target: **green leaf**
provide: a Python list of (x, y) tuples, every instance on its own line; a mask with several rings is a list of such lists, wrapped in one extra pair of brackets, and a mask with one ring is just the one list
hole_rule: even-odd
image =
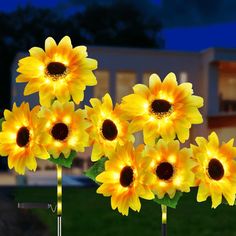
[(182, 192), (178, 191), (177, 191), (175, 195), (172, 199), (169, 197), (170, 196), (166, 194), (162, 199), (158, 199), (157, 196), (154, 200), (154, 202), (158, 203), (159, 204), (166, 205), (168, 207), (172, 208), (176, 208), (177, 205), (179, 200), (183, 194)]
[(73, 150), (72, 150), (68, 158), (64, 158), (66, 157), (62, 154), (60, 154), (59, 158), (56, 159), (51, 156), (48, 160), (56, 164), (67, 168), (71, 168), (72, 163), (74, 158), (77, 156), (77, 152)]
[(0, 131), (2, 131), (2, 125), (3, 121), (5, 121), (4, 117), (3, 116), (0, 120)]
[(155, 142), (156, 145), (158, 142), (162, 137), (160, 136), (158, 137), (156, 137)]
[(107, 157), (103, 157), (100, 159), (96, 162), (95, 162), (93, 166), (88, 169), (85, 173), (85, 175), (97, 183), (99, 182), (96, 181), (96, 177), (105, 170), (105, 163), (108, 159)]

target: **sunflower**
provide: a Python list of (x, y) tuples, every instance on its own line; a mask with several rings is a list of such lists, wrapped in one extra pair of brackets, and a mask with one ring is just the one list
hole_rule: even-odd
[(117, 145), (117, 150), (111, 155), (109, 160), (105, 162), (105, 171), (100, 174), (96, 177), (96, 180), (103, 184), (97, 189), (97, 193), (102, 194), (105, 196), (111, 196), (111, 206), (114, 211), (118, 207), (118, 211), (124, 215), (128, 215), (129, 208), (139, 212), (141, 208), (139, 197), (150, 200), (154, 198), (153, 194), (149, 187), (153, 180), (153, 176), (148, 169), (150, 165), (148, 159), (144, 159), (142, 155), (143, 145), (134, 150), (132, 143), (127, 143), (122, 146)]
[(197, 201), (200, 202), (205, 201), (210, 195), (212, 200), (212, 207), (215, 208), (222, 202), (222, 194), (224, 198), (225, 198), (229, 205), (234, 205), (235, 200), (236, 188), (236, 163), (235, 159), (236, 153), (236, 147), (233, 147), (234, 139), (232, 139), (228, 142), (221, 145), (220, 146), (218, 137), (216, 133), (212, 132), (208, 137), (208, 140), (202, 137), (197, 137), (196, 142), (198, 146), (190, 145), (193, 151), (193, 155), (197, 162), (198, 162), (198, 166), (194, 168), (196, 183), (198, 187)]
[(91, 157), (92, 161), (96, 161), (102, 157), (103, 155), (108, 156), (114, 151), (117, 144), (122, 146), (125, 142), (130, 141), (134, 141), (134, 137), (130, 133), (128, 128), (130, 124), (126, 120), (121, 118), (121, 111), (118, 105), (116, 105), (113, 111), (113, 104), (110, 95), (106, 94), (102, 99), (102, 103), (99, 99), (94, 98), (90, 100), (92, 107), (86, 106), (87, 113), (88, 119), (91, 123), (91, 126), (88, 131), (90, 138), (90, 144), (93, 145), (93, 149)]
[(93, 59), (87, 58), (86, 46), (78, 46), (73, 48), (69, 37), (65, 36), (57, 45), (53, 38), (48, 37), (45, 42), (45, 51), (38, 47), (34, 47), (29, 50), (30, 56), (24, 58), (19, 61), (19, 66), (17, 70), (20, 74), (16, 79), (17, 82), (28, 82), (24, 91), (24, 95), (28, 95), (39, 91), (40, 104), (49, 108), (52, 100), (57, 99), (63, 103), (68, 101), (72, 98), (76, 104), (83, 100), (85, 86), (91, 86), (96, 85), (97, 81), (92, 71), (97, 68), (97, 61)]
[(178, 139), (182, 142), (186, 141), (189, 137), (189, 130), (192, 124), (199, 124), (203, 122), (202, 117), (198, 109), (203, 106), (203, 100), (201, 97), (192, 95), (192, 83), (187, 83), (177, 84), (176, 78), (174, 73), (169, 73), (162, 82), (156, 74), (152, 74), (149, 79), (149, 88), (142, 84), (138, 84), (133, 87), (134, 93), (123, 98), (122, 103), (122, 107), (123, 113), (127, 119), (132, 119), (131, 126), (132, 133), (143, 129), (145, 144), (154, 145), (157, 137), (161, 137), (166, 140), (174, 140), (177, 134)]
[(2, 124), (2, 130), (0, 133), (0, 155), (4, 156), (8, 156), (8, 165), (11, 170), (14, 166), (16, 172), (20, 174), (25, 174), (25, 168), (35, 171), (37, 166), (36, 160), (36, 156), (42, 159), (47, 159), (50, 157), (44, 146), (42, 144), (42, 138), (41, 133), (44, 129), (45, 120), (37, 118), (37, 114), (41, 106), (34, 107), (31, 112), (28, 103), (22, 103), (19, 108), (14, 103), (12, 111), (6, 110), (4, 112), (4, 116), (5, 120)]
[(151, 186), (152, 190), (157, 197), (161, 200), (167, 193), (171, 199), (174, 197), (177, 191), (185, 192), (189, 192), (192, 185), (193, 187), (194, 179), (194, 174), (191, 169), (197, 164), (191, 159), (191, 149), (184, 148), (180, 150), (180, 144), (178, 140), (173, 140), (168, 142), (162, 139), (160, 139), (154, 147), (148, 146), (145, 147), (144, 156), (146, 158), (151, 158), (152, 160), (150, 164), (152, 174), (155, 175), (155, 183)]
[(90, 124), (85, 120), (86, 116), (86, 112), (80, 109), (75, 111), (75, 106), (73, 102), (67, 102), (62, 105), (59, 101), (55, 101), (50, 108), (42, 107), (38, 114), (40, 118), (41, 117), (47, 119), (46, 128), (46, 132), (44, 132), (45, 141), (44, 144), (48, 151), (54, 158), (58, 158), (61, 153), (63, 153), (65, 158), (68, 158), (72, 150), (79, 152), (84, 151), (84, 147), (88, 146), (88, 141), (89, 137), (86, 130)]

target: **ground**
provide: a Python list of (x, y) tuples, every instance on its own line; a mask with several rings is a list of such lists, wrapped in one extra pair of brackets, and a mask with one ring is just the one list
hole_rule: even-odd
[[(161, 235), (161, 223), (160, 225), (161, 217), (160, 206), (152, 201), (142, 201), (142, 208), (140, 214), (131, 211), (129, 217), (122, 216), (117, 212), (112, 210), (110, 206), (110, 199), (96, 194), (96, 188), (88, 188), (64, 187), (63, 192), (63, 236), (104, 236), (117, 235), (115, 236), (132, 235), (138, 236)], [(9, 236), (15, 236), (19, 235), (24, 236), (31, 235), (52, 236), (56, 236), (56, 215), (49, 210), (21, 210), (17, 209), (17, 202), (28, 201), (55, 203), (56, 199), (56, 187), (33, 187), (29, 188), (1, 188), (0, 201), (0, 235)], [(211, 209), (209, 201), (202, 203), (197, 203), (195, 199), (196, 197), (196, 189), (189, 194), (185, 194), (181, 199), (176, 209), (168, 209), (168, 235), (176, 236), (181, 235), (195, 236), (199, 235), (204, 236), (236, 236), (236, 225), (235, 223), (236, 207), (230, 207), (223, 204), (215, 210)]]

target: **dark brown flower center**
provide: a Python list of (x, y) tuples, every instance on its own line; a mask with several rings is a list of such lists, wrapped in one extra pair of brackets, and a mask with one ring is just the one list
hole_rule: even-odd
[(69, 132), (68, 126), (66, 124), (62, 123), (58, 123), (54, 125), (51, 131), (51, 135), (52, 135), (54, 139), (61, 141), (65, 140), (68, 136)]
[(27, 145), (29, 143), (30, 139), (30, 133), (28, 128), (26, 127), (22, 127), (18, 130), (16, 138), (16, 142), (19, 147), (23, 147)]
[(208, 165), (208, 173), (210, 177), (211, 178), (215, 180), (221, 180), (224, 175), (224, 168), (221, 162), (215, 158), (211, 159)]
[(63, 75), (66, 71), (67, 68), (66, 67), (63, 63), (57, 62), (50, 62), (47, 66), (47, 71), (50, 75), (55, 76)]
[(161, 99), (158, 99), (154, 100), (151, 104), (151, 110), (154, 114), (159, 115), (163, 115), (169, 112), (170, 112), (171, 107), (172, 107), (170, 103), (168, 101)]
[(120, 184), (124, 187), (129, 187), (133, 182), (134, 178), (133, 174), (134, 175), (133, 169), (129, 166), (125, 166), (122, 170), (120, 174)]
[(173, 166), (168, 162), (163, 162), (159, 164), (156, 169), (156, 174), (159, 179), (164, 180), (168, 180), (173, 176), (174, 170)]
[(104, 138), (110, 141), (114, 140), (117, 136), (118, 135), (118, 131), (116, 126), (114, 122), (108, 119), (106, 119), (103, 123), (102, 127), (101, 131), (102, 129), (102, 134)]

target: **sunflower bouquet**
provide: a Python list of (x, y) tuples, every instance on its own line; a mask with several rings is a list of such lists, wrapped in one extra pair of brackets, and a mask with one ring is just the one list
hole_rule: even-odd
[[(97, 99), (91, 99), (91, 107), (86, 107), (89, 121), (94, 125), (88, 129), (90, 140), (90, 145), (93, 145), (92, 160), (96, 161), (86, 174), (100, 185), (96, 192), (111, 198), (111, 207), (118, 210), (122, 215), (128, 215), (130, 209), (140, 212), (141, 206), (140, 198), (154, 201), (162, 206), (162, 217), (163, 235), (166, 235), (166, 227), (167, 207), (175, 208), (183, 192), (190, 192), (191, 187), (198, 187), (197, 202), (205, 201), (210, 196), (212, 200), (212, 207), (216, 209), (224, 197), (225, 202), (232, 206), (235, 202), (236, 186), (235, 162), (236, 149), (233, 145), (234, 140), (220, 144), (216, 133), (212, 131), (207, 140), (202, 137), (196, 137), (196, 145), (190, 144), (190, 146), (185, 143), (189, 138), (190, 127), (194, 124), (200, 124), (204, 121), (199, 110), (203, 105), (203, 99), (193, 94), (192, 83), (186, 83), (178, 84), (174, 73), (169, 73), (162, 82), (157, 74), (152, 74), (149, 79), (149, 86), (138, 84), (133, 87), (134, 93), (123, 97), (121, 104), (117, 104), (113, 111), (109, 94), (105, 95), (101, 102)], [(143, 134), (143, 143), (134, 143), (137, 131)], [(121, 129), (121, 122), (128, 122), (128, 128)], [(114, 110), (119, 110), (119, 116), (113, 117)], [(112, 144), (112, 149), (108, 148)], [(108, 106), (108, 97), (110, 101)], [(126, 137), (125, 141), (122, 137)]]
[[(216, 208), (224, 198), (229, 205), (234, 205), (236, 190), (236, 149), (233, 145), (234, 140), (220, 144), (216, 133), (211, 133), (207, 139), (200, 137), (196, 137), (196, 144), (187, 145), (191, 126), (203, 122), (202, 116), (199, 110), (203, 105), (203, 99), (193, 94), (192, 83), (186, 83), (178, 84), (175, 73), (169, 73), (162, 81), (156, 74), (152, 74), (149, 79), (149, 85), (138, 84), (133, 87), (134, 93), (123, 97), (121, 104), (114, 105), (109, 94), (105, 94), (101, 100), (94, 98), (90, 99), (90, 105), (86, 105), (84, 109), (77, 109), (75, 105), (83, 101), (86, 86), (94, 86), (97, 82), (93, 72), (97, 67), (97, 60), (87, 58), (87, 50), (85, 46), (72, 47), (70, 37), (66, 36), (57, 44), (51, 36), (45, 40), (45, 50), (34, 46), (29, 51), (30, 55), (20, 60), (16, 82), (27, 83), (24, 90), (24, 95), (39, 93), (39, 105), (31, 109), (28, 103), (24, 102), (19, 106), (14, 103), (12, 111), (6, 109), (0, 123), (0, 155), (8, 157), (8, 165), (10, 169), (14, 168), (17, 173), (24, 174), (26, 169), (33, 171), (37, 169), (37, 158), (51, 161), (57, 165), (58, 184), (57, 189), (58, 198), (57, 211), (60, 222), (62, 211), (62, 167), (70, 168), (78, 152), (83, 152), (85, 147), (92, 146), (91, 160), (95, 163), (85, 174), (98, 183), (97, 193), (111, 198), (111, 207), (118, 210), (122, 215), (128, 215), (130, 209), (140, 212), (141, 206), (140, 198), (154, 201), (162, 206), (162, 224), (166, 225), (167, 206), (175, 208), (183, 192), (190, 192), (191, 187), (198, 187), (197, 201), (204, 201), (210, 196), (212, 200), (212, 207)], [(138, 142), (138, 135), (142, 137), (142, 141)]]
[(73, 160), (77, 155), (77, 152), (83, 152), (85, 148), (89, 145), (89, 137), (87, 130), (90, 125), (87, 119), (86, 111), (81, 109), (76, 109), (75, 104), (79, 104), (83, 99), (86, 86), (91, 86), (96, 85), (97, 81), (92, 71), (97, 68), (97, 61), (93, 59), (87, 58), (87, 50), (85, 46), (78, 46), (73, 48), (70, 37), (66, 36), (57, 45), (53, 38), (50, 37), (45, 40), (45, 51), (38, 47), (34, 47), (29, 50), (30, 55), (24, 58), (19, 61), (17, 71), (19, 74), (16, 79), (17, 82), (27, 83), (24, 90), (24, 95), (28, 95), (39, 92), (39, 105), (31, 109), (28, 103), (23, 102), (19, 107), (14, 103), (12, 111), (8, 110), (4, 110), (4, 116), (1, 120), (0, 145), (0, 155), (4, 156), (8, 156), (8, 165), (10, 169), (14, 168), (17, 173), (21, 174), (25, 174), (26, 169), (36, 172), (37, 166), (36, 158), (48, 160), (57, 165), (57, 191), (58, 201), (57, 205), (58, 225), (58, 235), (61, 235), (62, 195), (62, 167), (71, 167)]

